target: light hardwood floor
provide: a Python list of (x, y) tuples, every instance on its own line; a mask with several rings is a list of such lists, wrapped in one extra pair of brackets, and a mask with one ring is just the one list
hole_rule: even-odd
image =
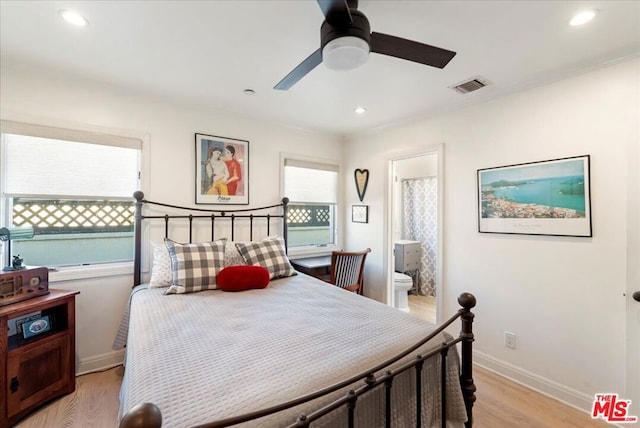
[(410, 314), (434, 323), (436, 323), (436, 298), (432, 296), (425, 296), (409, 295), (408, 299), (409, 303)]
[[(594, 421), (585, 413), (581, 412), (481, 368), (475, 366), (474, 375), (477, 388), (477, 399), (474, 409), (474, 426), (478, 428), (574, 428), (603, 427), (611, 426), (599, 421)], [(23, 420), (17, 427), (21, 428), (117, 428), (118, 397), (123, 371), (122, 366), (105, 371), (78, 377), (76, 392), (56, 400)]]
[(580, 411), (548, 397), (482, 368), (474, 366), (474, 377), (477, 388), (476, 397), (477, 401), (474, 407), (474, 427), (485, 428), (496, 427), (541, 428), (571, 428), (610, 427), (612, 426), (600, 420), (594, 420), (585, 412)]
[(124, 367), (120, 366), (109, 370), (76, 377), (76, 392), (60, 398), (43, 407), (23, 420), (16, 426), (22, 428), (104, 428), (117, 427), (119, 400), (119, 391), (124, 371)]

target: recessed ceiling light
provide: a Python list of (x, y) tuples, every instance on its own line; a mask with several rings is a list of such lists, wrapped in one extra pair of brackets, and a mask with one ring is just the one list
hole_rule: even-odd
[(78, 26), (86, 26), (88, 23), (87, 19), (82, 16), (76, 12), (69, 10), (60, 10), (59, 12), (63, 19), (73, 25)]
[(365, 113), (366, 112), (366, 108), (359, 106), (360, 107), (356, 107), (354, 110), (355, 113), (361, 115)]
[(577, 14), (570, 20), (569, 25), (572, 26), (579, 26), (584, 24), (590, 21), (596, 16), (597, 12), (598, 11), (591, 9), (593, 10), (586, 10), (581, 12)]

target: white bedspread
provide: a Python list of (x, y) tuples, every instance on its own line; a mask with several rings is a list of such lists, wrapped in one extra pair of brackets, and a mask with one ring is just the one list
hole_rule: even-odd
[[(232, 293), (215, 290), (183, 295), (162, 295), (164, 289), (144, 289), (132, 295), (127, 348), (127, 363), (121, 391), (120, 416), (136, 404), (151, 402), (160, 407), (165, 427), (186, 427), (240, 414), (274, 405), (337, 382), (385, 360), (426, 336), (433, 325), (367, 298), (332, 286), (300, 273), (294, 277), (272, 281), (266, 289)], [(458, 380), (458, 353), (452, 348), (448, 357), (447, 419), (453, 422), (464, 422), (466, 414)], [(400, 405), (394, 415), (394, 427), (415, 426), (415, 408), (411, 401), (414, 378), (413, 370), (410, 375), (396, 381), (392, 389), (394, 400), (408, 408), (405, 413)], [(439, 363), (438, 358), (425, 364), (425, 384), (430, 384), (424, 415), (426, 426), (439, 426)], [(381, 425), (384, 406), (379, 394), (370, 394), (358, 401), (356, 416), (360, 426), (372, 427)], [(298, 414), (307, 413), (320, 407), (327, 398), (314, 401), (291, 410), (242, 425), (266, 427), (282, 426), (294, 422)], [(337, 414), (312, 426), (347, 426)], [(447, 338), (439, 336), (431, 346), (436, 347)]]

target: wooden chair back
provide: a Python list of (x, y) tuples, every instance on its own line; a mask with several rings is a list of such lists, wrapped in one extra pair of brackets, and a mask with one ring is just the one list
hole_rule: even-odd
[(364, 267), (367, 254), (371, 252), (370, 247), (365, 250), (353, 252), (343, 251), (333, 251), (331, 258), (330, 278), (329, 282), (334, 285), (361, 294), (363, 293), (363, 285)]

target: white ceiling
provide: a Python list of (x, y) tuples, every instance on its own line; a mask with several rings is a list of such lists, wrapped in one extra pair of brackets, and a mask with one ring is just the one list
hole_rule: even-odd
[[(481, 102), (523, 89), (640, 55), (640, 1), (397, 1), (361, 0), (359, 8), (369, 19), (372, 30), (455, 50), (458, 54), (444, 70), (372, 53), (366, 65), (348, 72), (335, 72), (320, 65), (288, 91), (276, 91), (271, 88), (320, 45), (319, 29), (324, 17), (313, 0), (253, 1), (0, 1), (0, 59), (2, 67), (36, 68), (106, 83), (164, 99), (201, 104), (287, 125), (346, 136)], [(487, 79), (493, 84), (465, 96), (447, 88), (477, 75)], [(600, 10), (595, 20), (582, 27), (568, 27), (568, 21), (576, 12), (590, 7)], [(90, 21), (86, 28), (71, 27), (58, 16), (59, 9), (75, 9)], [(367, 107), (367, 114), (358, 117), (352, 110), (359, 105)], [(242, 93), (247, 87), (257, 92), (252, 97)]]

